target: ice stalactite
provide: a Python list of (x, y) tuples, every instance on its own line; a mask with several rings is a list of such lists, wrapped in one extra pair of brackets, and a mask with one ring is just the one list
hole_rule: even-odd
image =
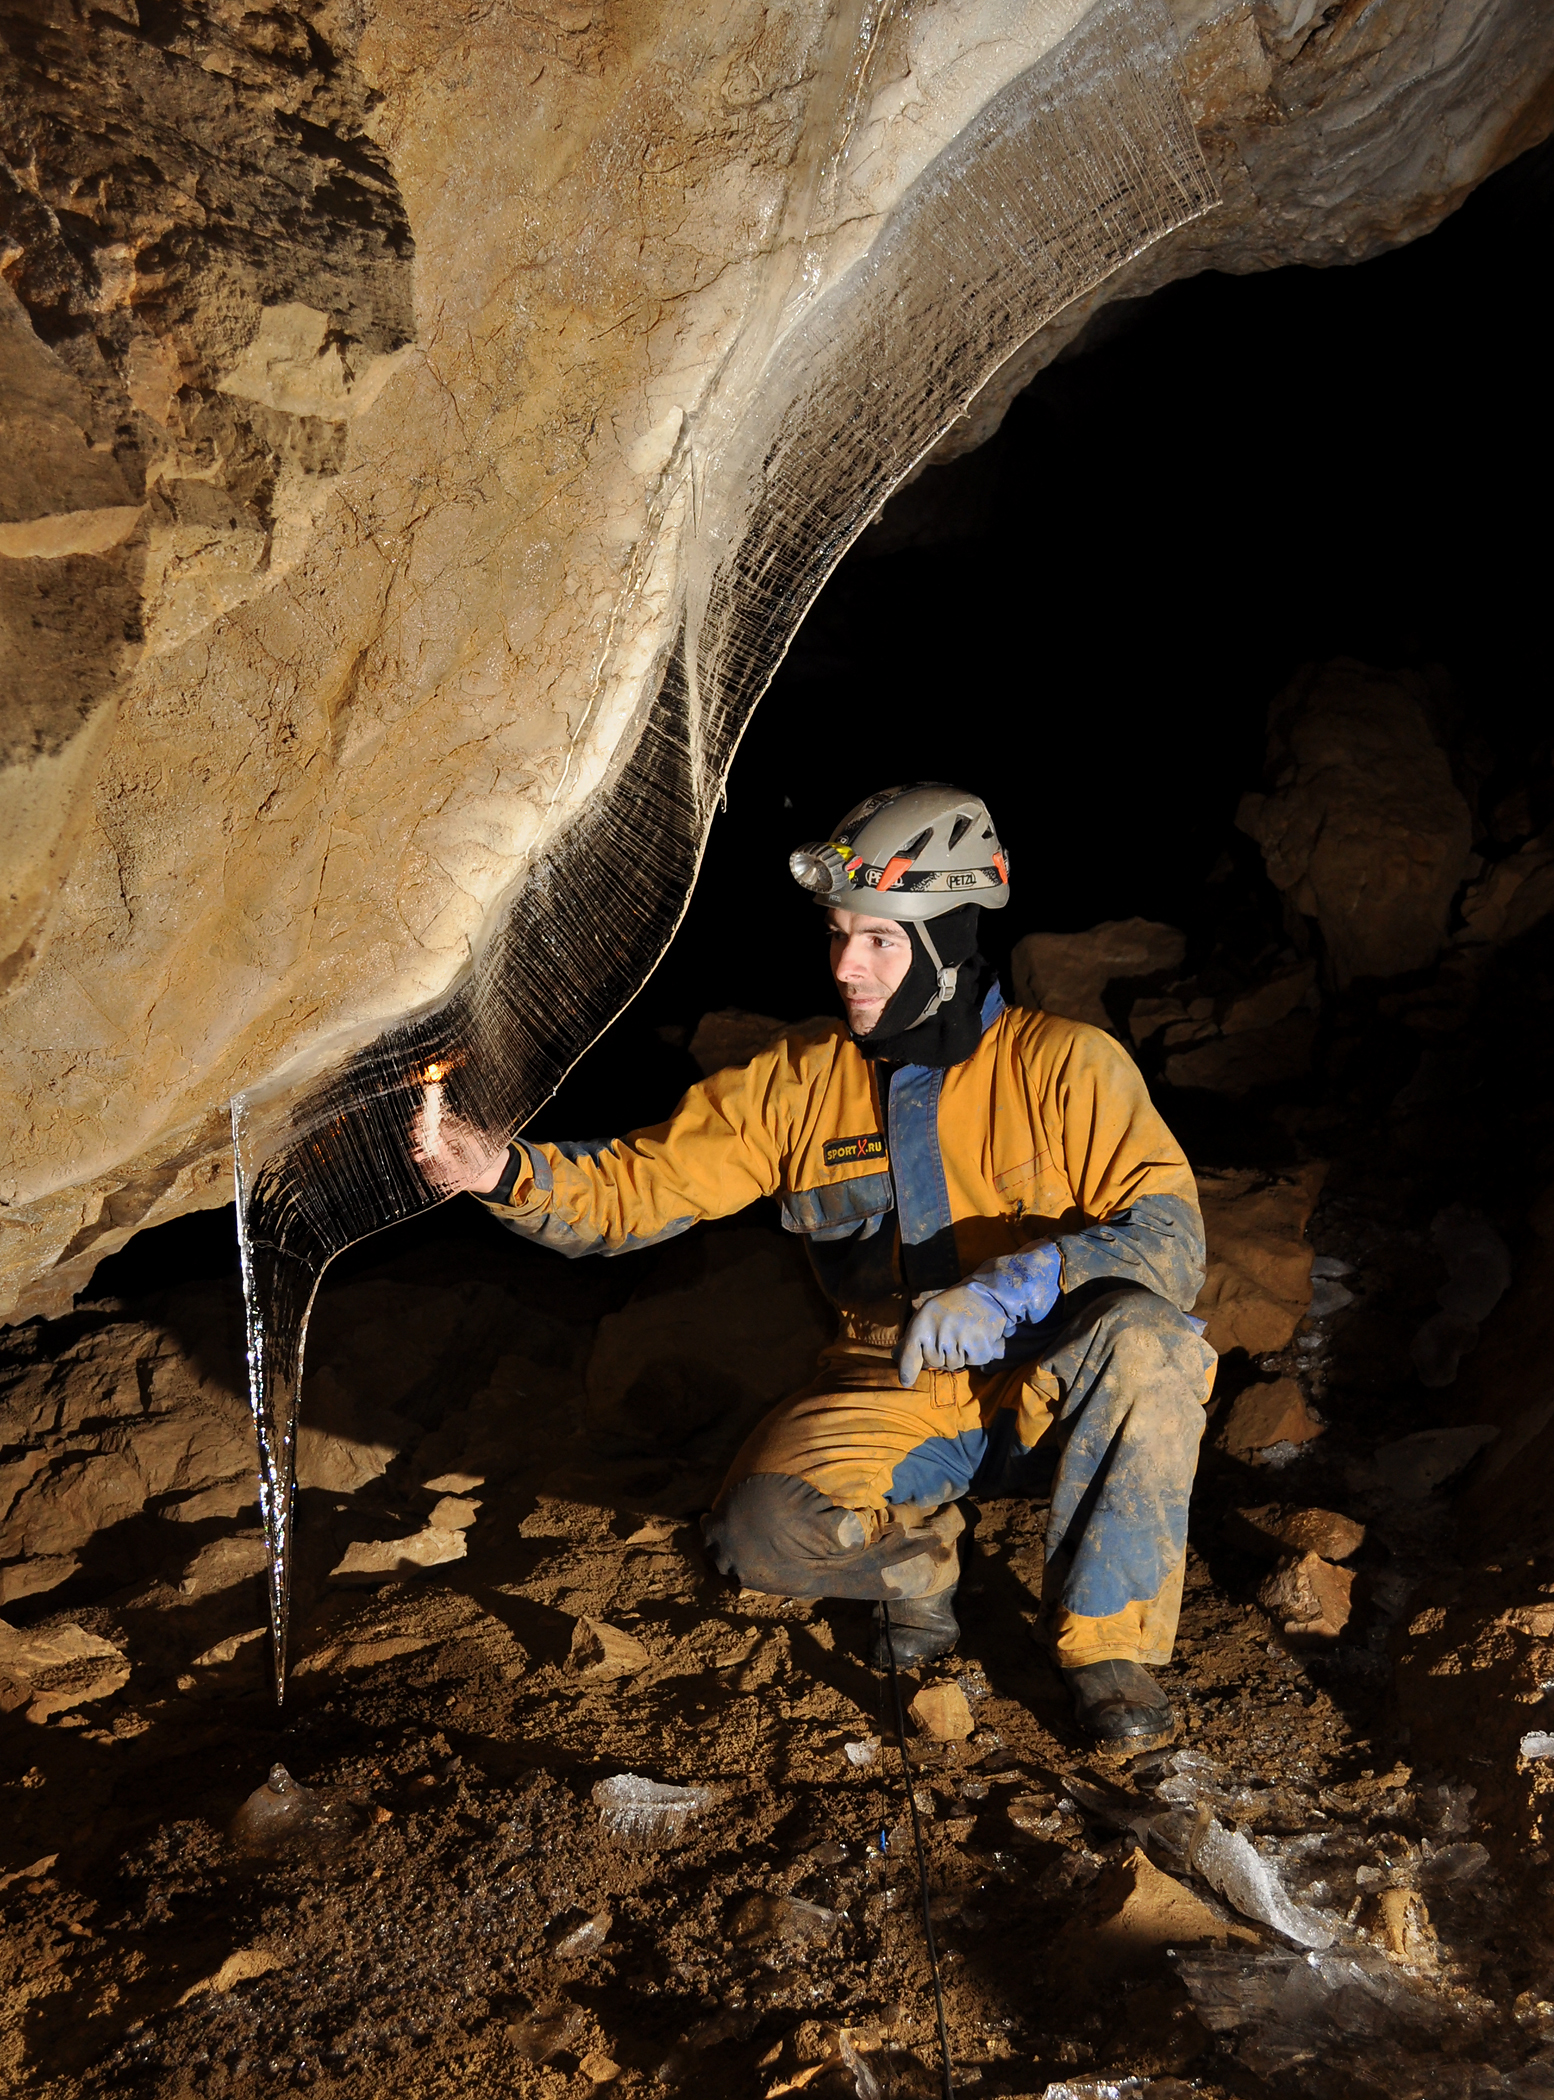
[(667, 594), (657, 663), (599, 666), (594, 716), (580, 735), (609, 738), (609, 766), (582, 811), (537, 847), (466, 974), (449, 996), (361, 1045), (246, 1095), (233, 1105), (252, 1400), (260, 1433), (278, 1696), (284, 1689), (295, 1439), (307, 1315), (327, 1261), (354, 1241), (440, 1201), (412, 1162), (408, 1129), (427, 1099), (497, 1135), (516, 1133), (648, 977), (680, 921), (737, 741), (818, 590), (859, 532), (1002, 363), (1067, 304), (1216, 199), (1173, 74), (1171, 35), (1163, 11), (1135, 0), (1104, 0), (1076, 17), (1045, 55), (996, 91), (898, 197), (866, 248), (828, 281), (811, 263), (816, 213), (836, 211), (837, 170), (852, 149), (878, 32), (877, 7), (861, 11), (849, 58), (831, 87), (833, 119), (789, 216), (799, 219), (704, 412), (685, 421), (629, 589)]

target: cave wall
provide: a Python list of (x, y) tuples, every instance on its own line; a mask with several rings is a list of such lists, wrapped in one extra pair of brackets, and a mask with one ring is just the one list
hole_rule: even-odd
[[(10, 477), (0, 535), (7, 638), (5, 984), (10, 1139), (0, 1177), (5, 1309), (55, 1311), (130, 1231), (230, 1195), (225, 1099), (342, 1030), (369, 1028), (446, 989), (541, 842), (593, 792), (660, 661), (685, 559), (670, 516), (690, 430), (736, 416), (759, 360), (797, 281), (838, 284), (892, 204), (998, 88), (1050, 47), (1078, 9), (753, 10), (690, 24), (660, 5), (461, 22), (416, 7), (85, 11), (55, 4), (7, 17), (3, 344)], [(949, 446), (990, 430), (1013, 391), (1114, 293), (1137, 297), (1174, 274), (1356, 258), (1423, 231), (1547, 125), (1548, 35), (1509, 7), (1179, 10), (1190, 105), (1227, 202), (1073, 308), (987, 388)]]

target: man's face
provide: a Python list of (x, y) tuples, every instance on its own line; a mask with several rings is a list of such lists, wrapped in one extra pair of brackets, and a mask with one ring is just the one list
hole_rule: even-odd
[(894, 921), (833, 908), (827, 914), (831, 969), (852, 1031), (860, 1036), (869, 1033), (878, 1022), (888, 1001), (907, 975), (912, 959), (912, 946), (907, 926)]

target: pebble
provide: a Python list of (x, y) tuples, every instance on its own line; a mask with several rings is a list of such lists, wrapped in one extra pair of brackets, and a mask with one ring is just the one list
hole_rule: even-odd
[(910, 1702), (909, 1712), (921, 1731), (941, 1741), (964, 1741), (972, 1735), (975, 1723), (966, 1695), (957, 1682), (944, 1682), (922, 1688)]

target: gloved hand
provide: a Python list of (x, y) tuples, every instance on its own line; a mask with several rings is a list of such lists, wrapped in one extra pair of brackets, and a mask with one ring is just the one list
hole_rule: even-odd
[(984, 1263), (969, 1280), (925, 1299), (906, 1328), (897, 1373), (903, 1388), (914, 1385), (924, 1365), (935, 1370), (954, 1370), (990, 1363), (1002, 1354), (1004, 1344), (1021, 1320), (1038, 1321), (1050, 1312), (1059, 1294), (1061, 1259), (1057, 1244), (1048, 1242)]

